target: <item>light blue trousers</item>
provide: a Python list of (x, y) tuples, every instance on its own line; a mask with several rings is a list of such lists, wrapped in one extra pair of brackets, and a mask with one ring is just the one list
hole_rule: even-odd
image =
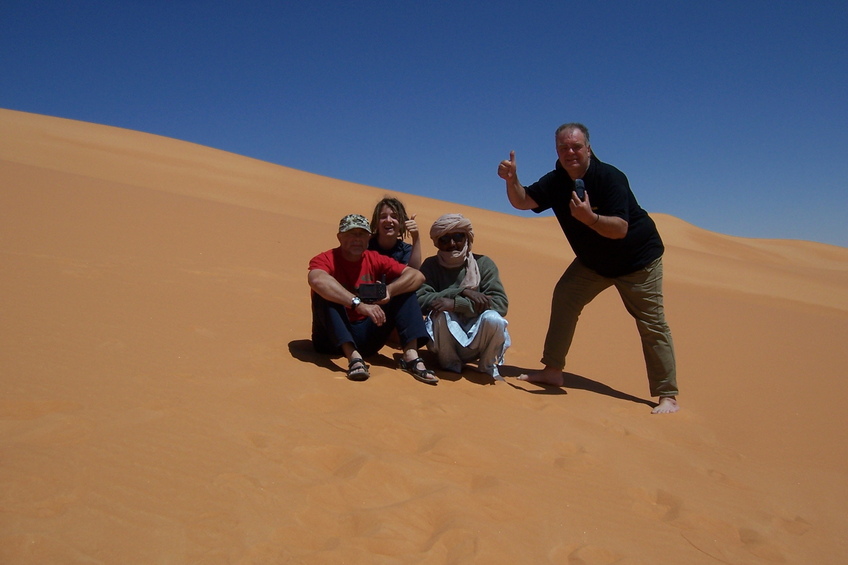
[(441, 368), (454, 372), (461, 372), (463, 363), (479, 360), (477, 370), (502, 380), (497, 366), (503, 364), (505, 352), (512, 345), (507, 328), (509, 322), (494, 310), (485, 310), (481, 315), (470, 319), (465, 319), (451, 312), (444, 312), (435, 316), (429, 314), (424, 323), (431, 338), (427, 348), (437, 355)]

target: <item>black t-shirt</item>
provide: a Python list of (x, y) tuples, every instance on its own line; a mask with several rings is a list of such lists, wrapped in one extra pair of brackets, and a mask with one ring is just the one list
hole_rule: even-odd
[(569, 205), (574, 182), (558, 161), (554, 170), (526, 188), (526, 192), (539, 206), (532, 211), (539, 213), (552, 208), (577, 258), (586, 266), (603, 276), (614, 277), (626, 275), (645, 267), (663, 254), (664, 246), (652, 218), (638, 204), (625, 175), (620, 170), (593, 157), (583, 180), (593, 211), (601, 215), (619, 217), (628, 222), (628, 233), (623, 239), (611, 239), (602, 236), (572, 216)]
[(370, 239), (368, 245), (368, 249), (376, 251), (383, 255), (390, 257), (405, 265), (409, 263), (411, 256), (413, 246), (410, 244), (398, 239), (393, 246), (393, 247), (387, 250), (380, 247), (375, 236)]

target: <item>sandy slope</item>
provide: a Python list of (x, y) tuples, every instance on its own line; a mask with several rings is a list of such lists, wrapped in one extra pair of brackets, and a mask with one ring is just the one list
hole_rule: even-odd
[[(0, 110), (0, 368), (0, 563), (553, 563), (580, 564), (845, 563), (848, 559), (848, 455), (846, 435), (848, 312), (848, 249), (806, 242), (739, 239), (705, 231), (671, 217), (655, 215), (666, 243), (666, 302), (678, 353), (683, 412), (652, 417), (637, 334), (614, 293), (607, 292), (586, 308), (569, 361), (569, 383), (564, 389), (543, 389), (511, 379), (495, 387), (471, 371), (428, 388), (394, 369), (393, 350), (383, 349), (366, 384), (346, 381), (342, 362), (310, 352), (306, 262), (315, 254), (334, 245), (338, 218), (349, 212), (368, 213), (384, 190), (333, 180), (170, 139), (84, 123)], [(477, 250), (497, 260), (511, 300), (507, 375), (538, 367), (551, 288), (572, 256), (553, 219), (510, 216), (401, 194), (425, 228), (442, 213), (458, 210), (473, 219)], [(493, 198), (505, 197), (493, 173)]]

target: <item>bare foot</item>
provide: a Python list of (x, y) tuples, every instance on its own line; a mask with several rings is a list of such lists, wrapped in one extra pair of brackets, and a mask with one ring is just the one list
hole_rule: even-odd
[(564, 383), (562, 371), (558, 369), (549, 367), (546, 367), (539, 371), (528, 374), (523, 374), (518, 377), (519, 380), (530, 382), (536, 384), (541, 384), (559, 387), (562, 387)]
[(664, 414), (677, 412), (680, 408), (676, 398), (672, 396), (666, 397), (661, 397), (658, 405), (652, 410), (652, 414)]

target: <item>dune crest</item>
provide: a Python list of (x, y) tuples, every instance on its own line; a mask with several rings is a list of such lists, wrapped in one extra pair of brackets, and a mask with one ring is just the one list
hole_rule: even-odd
[[(372, 359), (371, 380), (356, 384), (344, 379), (344, 362), (312, 353), (306, 267), (309, 257), (334, 245), (337, 220), (347, 212), (367, 213), (385, 190), (318, 176), (161, 136), (0, 109), (0, 229), (3, 395), (0, 399), (0, 563), (586, 563), (798, 563), (841, 564), (847, 560), (848, 449), (844, 438), (848, 328), (848, 249), (807, 242), (742, 239), (711, 233), (664, 214), (654, 214), (666, 245), (666, 304), (678, 354), (682, 411), (672, 416), (652, 417), (638, 336), (615, 294), (607, 291), (585, 309), (561, 390), (540, 388), (511, 378), (495, 387), (471, 371), (428, 388), (396, 370), (391, 348)], [(477, 250), (496, 259), (509, 296), (512, 343), (504, 373), (509, 376), (538, 367), (552, 287), (572, 256), (554, 219), (507, 215), (399, 193), (423, 227), (445, 212), (459, 211), (473, 219)]]

